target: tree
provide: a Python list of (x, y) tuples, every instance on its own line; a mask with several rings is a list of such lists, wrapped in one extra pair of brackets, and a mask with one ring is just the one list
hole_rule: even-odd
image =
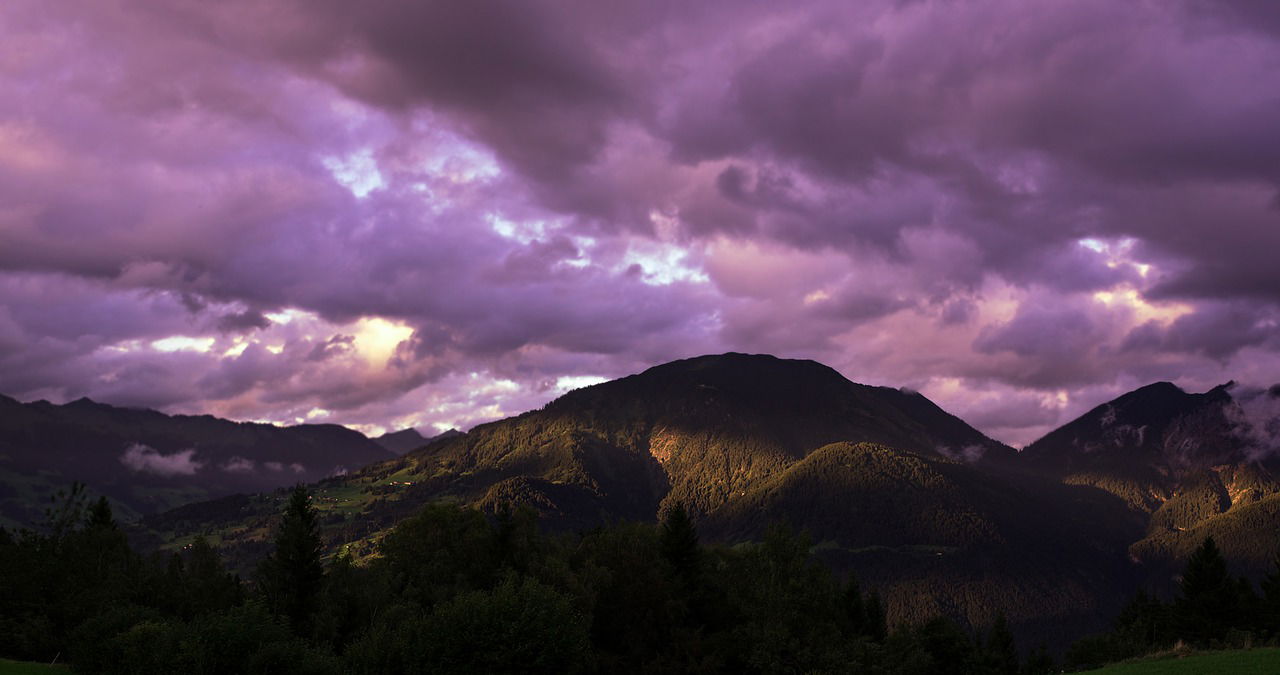
[(864, 631), (873, 642), (883, 643), (887, 637), (888, 632), (887, 625), (887, 616), (878, 592), (873, 590), (866, 596), (864, 607), (865, 626)]
[(88, 529), (101, 529), (114, 530), (118, 529), (117, 524), (113, 516), (111, 507), (106, 497), (100, 497), (90, 508), (87, 523)]
[(1208, 537), (1193, 553), (1182, 576), (1180, 594), (1175, 603), (1176, 623), (1182, 637), (1193, 640), (1204, 640), (1222, 637), (1226, 631), (1240, 622), (1242, 605), (1241, 587), (1228, 573), (1226, 562), (1212, 537)]
[(1021, 671), (1023, 675), (1048, 675), (1052, 673), (1059, 672), (1056, 664), (1053, 658), (1049, 653), (1046, 645), (1042, 643), (1028, 655), (1027, 659)]
[(386, 568), (401, 584), (398, 592), (402, 598), (415, 602), (426, 608), (466, 591), (491, 588), (500, 578), (499, 547), (496, 542), (495, 531), (481, 511), (453, 504), (434, 503), (426, 505), (417, 515), (403, 521), (379, 543), (380, 558), (377, 566)]
[(1001, 613), (996, 618), (988, 634), (983, 656), (985, 664), (990, 672), (1002, 675), (1016, 675), (1019, 671), (1019, 660), (1014, 638), (1010, 630), (1006, 617)]
[(1276, 554), (1272, 570), (1264, 577), (1260, 584), (1262, 592), (1261, 605), (1261, 619), (1266, 629), (1273, 633), (1280, 632), (1280, 554)]
[(867, 621), (865, 605), (857, 579), (855, 575), (850, 574), (842, 596), (843, 605), (850, 628), (850, 634), (857, 636), (866, 635)]
[(660, 547), (663, 556), (672, 567), (679, 579), (689, 588), (696, 587), (701, 575), (701, 553), (696, 529), (682, 502), (677, 501), (667, 512), (663, 520), (660, 533)]
[(87, 497), (84, 484), (75, 480), (68, 491), (59, 490), (50, 499), (51, 505), (46, 511), (45, 527), (48, 531), (51, 541), (56, 544), (81, 526), (84, 519), (85, 504)]
[(529, 578), (521, 580), (513, 573), (493, 589), (463, 593), (440, 605), (427, 617), (423, 645), (424, 671), (448, 673), (572, 673), (586, 670), (590, 656), (589, 621), (574, 608), (572, 598)]
[(314, 610), (316, 599), (323, 582), (323, 568), (320, 561), (322, 547), (317, 531), (315, 510), (310, 503), (310, 495), (305, 486), (300, 484), (293, 489), (275, 540), (275, 551), (258, 567), (258, 586), (271, 610), (287, 618), (296, 630), (303, 633)]
[(227, 571), (217, 550), (209, 544), (205, 537), (199, 536), (192, 542), (184, 568), (183, 578), (187, 599), (185, 610), (188, 616), (193, 616), (234, 607), (242, 601), (242, 591), (239, 578)]
[(933, 665), (930, 671), (939, 675), (962, 675), (974, 671), (975, 649), (968, 636), (955, 622), (947, 618), (939, 616), (927, 621), (916, 630), (916, 639), (925, 652), (929, 654)]
[(1115, 622), (1115, 632), (1124, 635), (1126, 640), (1148, 647), (1152, 647), (1164, 642), (1167, 631), (1166, 608), (1157, 598), (1140, 589), (1133, 598), (1121, 611)]

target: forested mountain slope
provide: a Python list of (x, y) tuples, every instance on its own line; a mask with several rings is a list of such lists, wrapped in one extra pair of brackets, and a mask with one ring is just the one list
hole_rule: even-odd
[(24, 403), (0, 395), (0, 523), (29, 526), (40, 522), (50, 493), (75, 481), (87, 482), (91, 489), (114, 500), (122, 515), (148, 514), (183, 504), (240, 492), (255, 492), (300, 482), (310, 482), (392, 456), (390, 452), (357, 432), (337, 425), (304, 425), (289, 427), (228, 421), (210, 416), (166, 415), (152, 410), (121, 408), (82, 399), (59, 406), (43, 401)]

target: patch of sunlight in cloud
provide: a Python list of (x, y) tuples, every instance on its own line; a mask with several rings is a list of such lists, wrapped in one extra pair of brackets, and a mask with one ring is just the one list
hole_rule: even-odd
[(1106, 244), (1100, 240), (1093, 238), (1084, 238), (1077, 241), (1077, 245), (1088, 249), (1098, 253), (1102, 253), (1106, 252), (1108, 248)]
[(706, 272), (692, 264), (690, 250), (674, 242), (680, 226), (678, 218), (655, 210), (649, 214), (656, 238), (630, 238), (618, 269), (623, 270), (636, 266), (640, 269), (642, 282), (651, 285), (668, 285), (678, 282), (707, 283), (711, 279)]
[(602, 383), (607, 382), (608, 378), (590, 375), (581, 375), (577, 376), (564, 376), (558, 377), (554, 386), (555, 390), (562, 393)]
[(1070, 402), (1069, 393), (1065, 390), (1060, 390), (1053, 392), (1046, 392), (1040, 395), (1040, 404), (1042, 408), (1061, 410), (1067, 407)]
[(309, 312), (293, 308), (288, 308), (279, 312), (265, 313), (264, 316), (274, 323), (286, 325), (296, 319), (314, 315)]
[(365, 148), (343, 158), (334, 156), (322, 158), (322, 163), (330, 172), (336, 181), (348, 189), (355, 196), (360, 199), (366, 198), (371, 191), (385, 187), (386, 183), (378, 167), (371, 148)]
[(819, 289), (805, 295), (802, 302), (806, 305), (810, 305), (830, 299), (830, 294), (826, 291), (822, 289)]
[(448, 144), (442, 151), (432, 156), (423, 166), (426, 171), (456, 184), (460, 184), (493, 178), (501, 174), (501, 169), (494, 157), (462, 142), (454, 142)]
[(138, 351), (143, 348), (142, 341), (135, 339), (118, 342), (113, 344), (100, 347), (99, 350), (117, 353), (128, 353)]
[(270, 345), (266, 345), (265, 349), (271, 353), (278, 355), (282, 353), (284, 348), (283, 344), (274, 344)]
[(413, 329), (404, 323), (391, 321), (380, 317), (366, 317), (354, 322), (355, 350), (371, 364), (384, 364), (390, 359), (398, 345), (412, 335)]
[(549, 232), (559, 228), (560, 224), (541, 220), (532, 220), (519, 222), (508, 219), (498, 213), (488, 213), (485, 217), (493, 231), (503, 237), (526, 245), (541, 239), (545, 239)]
[(1191, 306), (1181, 303), (1172, 302), (1150, 303), (1141, 294), (1138, 290), (1128, 285), (1122, 285), (1106, 291), (1098, 291), (1093, 294), (1094, 300), (1109, 308), (1127, 308), (1133, 312), (1135, 318), (1140, 322), (1144, 322), (1153, 320), (1167, 324), (1180, 317), (1193, 311)]
[(155, 340), (150, 343), (153, 349), (164, 352), (191, 351), (205, 353), (211, 350), (215, 342), (215, 338), (195, 338), (184, 336), (171, 336), (171, 337)]
[(634, 239), (629, 244), (620, 264), (620, 268), (624, 270), (634, 265), (640, 268), (642, 281), (650, 285), (668, 285), (678, 282), (706, 283), (711, 279), (703, 270), (689, 264), (689, 251), (676, 245), (644, 239)]
[(389, 431), (387, 427), (377, 424), (346, 424), (345, 426), (358, 432), (370, 438), (381, 436)]
[(1125, 266), (1130, 266), (1144, 279), (1148, 277), (1152, 269), (1152, 264), (1134, 260), (1132, 254), (1137, 243), (1136, 239), (1129, 237), (1124, 237), (1113, 239), (1084, 238), (1076, 241), (1077, 245), (1098, 254), (1107, 257), (1105, 263), (1108, 268), (1115, 269)]
[(223, 357), (238, 357), (246, 350), (250, 342), (245, 340), (238, 340), (235, 344), (227, 349), (222, 354)]

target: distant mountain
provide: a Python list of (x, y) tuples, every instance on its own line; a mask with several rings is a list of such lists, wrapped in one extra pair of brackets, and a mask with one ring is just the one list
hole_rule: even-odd
[(1150, 514), (1175, 495), (1178, 486), (1215, 467), (1245, 464), (1270, 464), (1275, 448), (1259, 446), (1252, 429), (1255, 422), (1231, 393), (1235, 383), (1227, 383), (1202, 394), (1191, 394), (1166, 381), (1142, 387), (1099, 406), (1027, 446), (1021, 453), (1022, 464), (1049, 473), (1066, 482), (1094, 485), (1122, 497), (1133, 509)]
[[(490, 510), (521, 503), (539, 511), (546, 527), (576, 531), (614, 520), (654, 521), (663, 508), (679, 500), (688, 506), (707, 539), (728, 544), (756, 538), (775, 519), (809, 530), (819, 553), (839, 570), (855, 570), (888, 592), (892, 617), (915, 618), (941, 611), (985, 626), (1000, 609), (1039, 640), (1068, 625), (1077, 632), (1102, 625), (1124, 593), (1125, 546), (1143, 534), (1141, 528), (1115, 514), (1125, 512), (1120, 500), (1094, 489), (1062, 485), (1016, 471), (1017, 453), (950, 415), (918, 393), (856, 384), (817, 362), (728, 353), (667, 363), (628, 377), (570, 392), (536, 411), (477, 427), (464, 436), (434, 440), (411, 452), (320, 483), (315, 494), (328, 544), (361, 555), (372, 553), (381, 532), (433, 500), (461, 501)], [(178, 541), (196, 531), (213, 531), (242, 566), (266, 551), (265, 535), (279, 507), (279, 494), (189, 506), (146, 520), (165, 540)]]
[[(535, 508), (547, 528), (573, 531), (616, 520), (652, 521), (676, 500), (688, 505), (705, 540), (730, 545), (758, 539), (769, 524), (783, 522), (810, 533), (815, 555), (886, 594), (891, 620), (919, 620), (941, 612), (983, 627), (1003, 611), (1024, 640), (1059, 645), (1106, 625), (1139, 585), (1167, 593), (1191, 549), (1212, 534), (1242, 572), (1257, 578), (1280, 548), (1280, 474), (1274, 458), (1280, 431), (1280, 392), (1243, 392), (1229, 384), (1195, 395), (1166, 382), (1143, 387), (1093, 409), (1018, 453), (987, 437), (915, 392), (855, 384), (821, 363), (730, 353), (671, 362), (631, 376), (571, 392), (535, 411), (432, 440), (400, 431), (394, 438), (416, 446), (408, 452), (317, 483), (315, 494), (326, 543), (361, 556), (372, 554), (382, 533), (429, 502), (446, 499), (494, 511), (512, 503)], [(145, 519), (158, 539), (178, 544), (199, 532), (213, 533), (242, 570), (265, 554), (282, 492), (192, 504)]]
[(1269, 569), (1280, 547), (1280, 426), (1280, 390), (1239, 392), (1231, 382), (1201, 394), (1188, 393), (1167, 381), (1143, 387), (1097, 407), (1033, 443), (1021, 453), (1024, 465), (1062, 482), (1096, 487), (1124, 499), (1132, 517), (1144, 524), (1145, 534), (1129, 546), (1129, 553), (1146, 584), (1157, 590), (1169, 590), (1186, 557), (1208, 536), (1212, 536), (1237, 567), (1236, 571), (1256, 578)]
[(433, 441), (461, 435), (463, 433), (455, 429), (451, 429), (432, 437), (424, 437), (415, 428), (407, 428), (399, 431), (386, 433), (373, 439), (378, 444), (396, 455), (403, 455), (410, 451), (423, 446)]
[(371, 439), (395, 455), (402, 455), (424, 444), (426, 440), (415, 428), (407, 428), (399, 431), (386, 433)]
[(256, 492), (301, 482), (312, 482), (392, 456), (387, 450), (357, 432), (337, 425), (304, 425), (290, 427), (234, 422), (209, 416), (171, 416), (150, 410), (123, 408), (97, 403), (85, 398), (59, 406), (43, 401), (24, 403), (0, 395), (0, 525), (29, 525), (40, 522), (49, 494), (76, 479), (114, 500), (123, 517), (156, 512), (186, 503), (241, 492)]
[(664, 505), (679, 499), (698, 514), (711, 513), (747, 489), (825, 445), (839, 441), (876, 443), (934, 457), (1007, 458), (1014, 452), (945, 412), (920, 394), (853, 383), (829, 367), (814, 362), (730, 353), (678, 361), (651, 368), (640, 374), (570, 392), (537, 411), (475, 429), (465, 437), (437, 443), (359, 473), (364, 476), (403, 472), (428, 478), (421, 490), (483, 497), (491, 491), (506, 493), (504, 481), (517, 480), (526, 502), (547, 505), (547, 514), (574, 522), (597, 522), (603, 516), (652, 520)]

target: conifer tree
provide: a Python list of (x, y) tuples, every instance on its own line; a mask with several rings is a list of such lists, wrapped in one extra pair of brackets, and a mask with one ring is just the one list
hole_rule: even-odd
[(225, 609), (238, 605), (242, 599), (242, 591), (239, 579), (227, 571), (217, 550), (202, 536), (198, 536), (192, 543), (185, 566), (184, 580), (190, 600), (187, 610), (193, 615)]
[(857, 636), (866, 635), (867, 622), (864, 602), (856, 576), (850, 573), (842, 597), (842, 603), (845, 613), (850, 625), (851, 634)]
[(1280, 553), (1276, 554), (1272, 569), (1266, 574), (1260, 583), (1262, 594), (1260, 605), (1260, 618), (1265, 629), (1273, 633), (1280, 632)]
[(317, 533), (316, 514), (310, 503), (310, 495), (306, 487), (300, 484), (292, 492), (275, 539), (275, 551), (258, 566), (258, 585), (268, 605), (274, 612), (287, 618), (296, 631), (303, 632), (307, 627), (323, 582), (323, 568), (320, 561), (321, 542)]
[(1053, 657), (1049, 654), (1047, 646), (1042, 643), (1028, 655), (1027, 659), (1020, 672), (1024, 675), (1048, 675), (1059, 671)]
[(1002, 612), (996, 618), (989, 633), (984, 649), (984, 659), (990, 672), (1002, 675), (1017, 675), (1019, 668), (1019, 660), (1013, 634), (1010, 629), (1006, 618)]
[(1202, 640), (1220, 637), (1234, 624), (1239, 617), (1241, 606), (1240, 587), (1228, 573), (1226, 562), (1212, 537), (1208, 537), (1192, 555), (1182, 576), (1180, 594), (1175, 604), (1177, 622), (1181, 637), (1193, 640)]
[(872, 641), (882, 643), (887, 637), (887, 620), (886, 613), (878, 592), (873, 590), (866, 597), (864, 606), (865, 626), (865, 632)]
[(671, 565), (679, 579), (688, 586), (696, 585), (701, 573), (701, 553), (696, 529), (682, 503), (677, 501), (668, 511), (662, 523), (660, 535), (660, 544), (662, 555)]
[(114, 530), (118, 529), (109, 503), (106, 497), (100, 497), (90, 508), (87, 523), (87, 529), (99, 529)]

